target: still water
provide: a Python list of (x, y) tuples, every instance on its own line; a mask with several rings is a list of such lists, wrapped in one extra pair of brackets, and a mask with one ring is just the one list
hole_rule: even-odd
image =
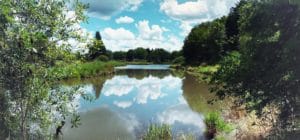
[(86, 94), (92, 95), (94, 99), (90, 101), (79, 97), (77, 101), (79, 105), (78, 110), (81, 116), (81, 125), (77, 128), (71, 128), (67, 126), (63, 128), (63, 139), (68, 140), (78, 140), (87, 139), (91, 140), (102, 139), (130, 139), (128, 140), (140, 139), (146, 133), (147, 129), (150, 124), (167, 124), (171, 126), (173, 135), (179, 137), (183, 134), (192, 134), (199, 139), (203, 139), (203, 134), (205, 130), (205, 125), (203, 121), (205, 112), (218, 108), (217, 104), (208, 106), (207, 101), (213, 98), (213, 94), (209, 93), (207, 84), (200, 83), (192, 76), (188, 74), (177, 76), (168, 70), (168, 65), (130, 65), (128, 66), (116, 68), (116, 75), (105, 77), (96, 77), (79, 81), (66, 81), (67, 85), (82, 85), (82, 91)]

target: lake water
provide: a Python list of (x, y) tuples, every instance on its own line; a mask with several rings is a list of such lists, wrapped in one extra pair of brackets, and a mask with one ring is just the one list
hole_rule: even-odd
[(64, 127), (63, 131), (65, 140), (76, 140), (89, 139), (87, 140), (106, 139), (110, 140), (119, 139), (126, 139), (130, 140), (139, 139), (146, 133), (147, 129), (150, 124), (167, 124), (171, 126), (173, 135), (178, 137), (182, 134), (192, 134), (199, 139), (203, 139), (203, 134), (205, 130), (205, 125), (203, 120), (205, 112), (211, 111), (218, 108), (217, 104), (208, 106), (207, 101), (213, 98), (213, 94), (209, 93), (207, 84), (199, 83), (193, 76), (186, 74), (181, 76), (177, 76), (168, 70), (169, 65), (128, 65), (128, 66), (116, 68), (116, 75), (105, 77), (96, 77), (79, 81), (66, 81), (67, 85), (83, 85), (82, 88), (85, 94), (93, 95), (94, 100), (90, 101), (80, 98), (78, 100), (79, 106), (78, 110), (81, 116), (81, 125), (77, 128)]

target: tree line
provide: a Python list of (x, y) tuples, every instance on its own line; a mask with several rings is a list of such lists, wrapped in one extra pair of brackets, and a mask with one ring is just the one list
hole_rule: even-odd
[(113, 52), (109, 50), (107, 50), (102, 40), (101, 41), (101, 36), (99, 31), (98, 30), (95, 34), (95, 38), (93, 39), (93, 43), (88, 45), (88, 53), (83, 56), (81, 56), (79, 53), (79, 57), (82, 57), (85, 59), (90, 61), (93, 60), (108, 61), (108, 60), (131, 61), (142, 61), (154, 63), (172, 63), (177, 57), (177, 60), (173, 62), (175, 63), (183, 63), (182, 51), (175, 51), (171, 52), (167, 51), (164, 49), (160, 48), (152, 49), (139, 47), (135, 49), (131, 49), (127, 51), (117, 51)]
[(211, 83), (215, 87), (211, 89), (222, 98), (229, 96), (241, 97), (237, 101), (237, 105), (246, 104), (248, 110), (256, 110), (258, 115), (262, 115), (264, 107), (273, 104), (278, 105), (280, 112), (280, 120), (274, 124), (275, 127), (274, 134), (281, 135), (281, 133), (276, 133), (275, 131), (282, 129), (290, 131), (297, 127), (295, 118), (297, 113), (297, 102), (299, 100), (300, 62), (300, 33), (300, 2), (295, 0), (281, 1), (283, 0), (242, 0), (234, 6), (228, 15), (223, 17), (209, 22), (202, 23), (192, 29), (191, 33), (185, 38), (183, 49), (183, 54), (186, 64), (191, 65), (219, 64), (220, 68), (213, 76)]

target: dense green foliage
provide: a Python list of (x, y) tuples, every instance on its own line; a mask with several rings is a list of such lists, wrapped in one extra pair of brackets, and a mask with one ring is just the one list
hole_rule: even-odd
[[(220, 97), (233, 96), (239, 97), (236, 104), (246, 104), (249, 111), (254, 110), (259, 114), (266, 105), (275, 104), (280, 108), (281, 113), (279, 122), (273, 125), (283, 128), (287, 126), (290, 128), (300, 126), (295, 126), (295, 116), (297, 109), (297, 98), (299, 101), (298, 93), (300, 89), (299, 83), (300, 79), (300, 66), (299, 62), (300, 44), (299, 37), (300, 25), (300, 13), (299, 2), (295, 0), (284, 1), (280, 0), (242, 0), (230, 11), (229, 16), (209, 22), (203, 23), (193, 28), (189, 35), (186, 37), (183, 48), (183, 54), (186, 64), (194, 65), (218, 63), (221, 66), (212, 73), (212, 79), (208, 80), (215, 86), (212, 90), (216, 92)], [(205, 70), (200, 67), (197, 73), (203, 73)]]
[(192, 29), (188, 36), (186, 37), (182, 51), (185, 58), (185, 63), (189, 65), (209, 64), (213, 64), (217, 63), (225, 56), (232, 51), (239, 50), (239, 24), (240, 14), (239, 9), (247, 2), (243, 0), (236, 5), (237, 6), (232, 8), (228, 16), (208, 22), (202, 23)]
[(180, 56), (176, 58), (172, 61), (172, 64), (179, 64), (180, 65), (184, 64), (185, 60), (186, 59), (182, 56)]
[[(78, 40), (80, 37), (76, 32), (75, 25), (84, 20), (83, 11), (86, 6), (76, 1), (71, 4), (67, 1), (63, 0), (47, 1), (43, 0), (39, 1), (33, 0), (1, 0), (0, 5), (0, 53), (1, 57), (0, 62), (0, 104), (1, 108), (0, 113), (0, 139), (6, 139), (9, 133), (10, 139), (29, 139), (34, 136), (38, 139), (43, 136), (49, 134), (49, 127), (54, 125), (62, 119), (74, 111), (71, 108), (67, 109), (67, 102), (73, 99), (75, 91), (68, 89), (53, 93), (48, 91), (54, 84), (55, 77), (49, 76), (47, 72), (48, 68), (54, 65), (56, 60), (68, 60), (74, 58), (68, 51), (69, 45), (58, 45), (60, 41), (65, 41), (71, 38)], [(72, 18), (65, 18), (68, 12), (77, 14)], [(56, 110), (58, 118), (53, 117), (52, 109)], [(40, 129), (32, 130), (33, 122)], [(67, 10), (72, 8), (72, 11)]]
[(197, 65), (203, 63), (215, 63), (219, 61), (221, 57), (224, 50), (224, 45), (226, 41), (225, 27), (224, 24), (226, 20), (226, 18), (222, 18), (209, 22), (203, 23), (193, 28), (190, 33), (186, 38), (184, 42), (183, 51), (183, 56), (184, 54), (186, 64)]
[(238, 23), (240, 49), (238, 53), (233, 53), (224, 58), (218, 71), (213, 78), (213, 84), (216, 84), (217, 94), (222, 97), (227, 96), (236, 96), (241, 97), (238, 103), (246, 103), (249, 110), (257, 110), (259, 114), (263, 107), (269, 104), (274, 103), (281, 108), (281, 119), (276, 126), (282, 127), (286, 126), (293, 127), (294, 121), (293, 117), (297, 108), (296, 107), (297, 98), (300, 88), (299, 84), (300, 76), (300, 65), (299, 61), (300, 45), (299, 37), (300, 26), (299, 22), (300, 18), (300, 13), (299, 4), (296, 4), (292, 1), (286, 1), (275, 0), (271, 1), (242, 1), (245, 3), (237, 9), (240, 16)]

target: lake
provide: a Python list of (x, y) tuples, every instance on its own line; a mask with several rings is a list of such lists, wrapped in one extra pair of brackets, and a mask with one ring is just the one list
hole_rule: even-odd
[(173, 136), (179, 137), (183, 134), (191, 134), (200, 139), (204, 139), (203, 135), (206, 127), (203, 121), (205, 112), (216, 110), (219, 108), (219, 104), (210, 105), (206, 102), (215, 97), (210, 93), (206, 84), (198, 82), (195, 77), (185, 74), (180, 76), (170, 71), (168, 65), (130, 65), (122, 67), (116, 67), (114, 76), (105, 76), (86, 79), (79, 81), (66, 81), (65, 84), (69, 86), (82, 85), (81, 89), (84, 93), (93, 96), (93, 100), (87, 100), (83, 98), (78, 98), (78, 110), (80, 113), (82, 124), (77, 128), (72, 128), (67, 125), (63, 129), (63, 139), (68, 140), (78, 140), (87, 139), (91, 140), (102, 139), (126, 139), (130, 140), (137, 139), (141, 139), (150, 124), (167, 124), (171, 126)]

